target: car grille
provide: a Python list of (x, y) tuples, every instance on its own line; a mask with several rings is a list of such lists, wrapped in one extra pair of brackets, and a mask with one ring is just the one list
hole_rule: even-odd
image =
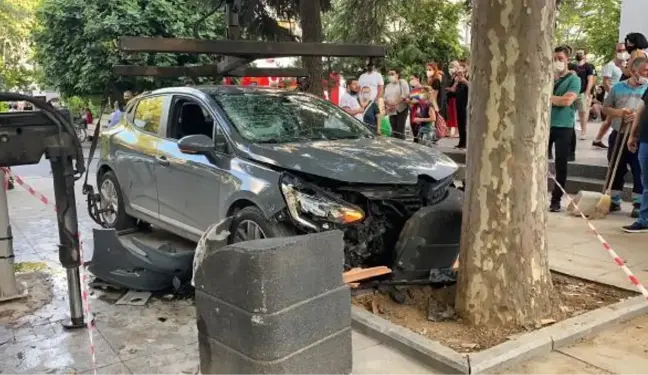
[(425, 188), (422, 192), (425, 198), (428, 207), (429, 206), (434, 205), (445, 199), (447, 194), (448, 188), (453, 181), (453, 177), (451, 176), (441, 180), (424, 184)]

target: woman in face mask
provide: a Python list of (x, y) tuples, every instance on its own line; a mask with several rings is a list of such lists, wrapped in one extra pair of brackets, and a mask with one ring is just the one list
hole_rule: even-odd
[(458, 61), (452, 61), (449, 65), (448, 71), (450, 74), (450, 83), (443, 89), (446, 93), (446, 99), (447, 103), (446, 108), (446, 114), (445, 118), (449, 129), (449, 136), (454, 138), (458, 137), (457, 103), (456, 92), (456, 87), (458, 83), (457, 74), (460, 65)]
[(398, 69), (393, 69), (388, 72), (389, 83), (384, 87), (384, 97), (386, 112), (389, 118), (393, 131), (394, 137), (398, 138), (405, 139), (405, 128), (409, 111), (409, 107), (407, 101), (409, 99), (410, 91), (408, 83), (404, 80), (400, 78), (400, 73)]
[(638, 57), (648, 57), (648, 53), (646, 51), (648, 48), (648, 41), (645, 36), (641, 33), (628, 33), (625, 39), (625, 44), (626, 50), (630, 55), (629, 59), (626, 66), (624, 70), (624, 74), (621, 80), (626, 80), (632, 76), (631, 67), (634, 60)]
[(380, 121), (382, 116), (379, 104), (371, 98), (371, 88), (368, 86), (363, 86), (359, 95), (359, 101), (360, 105), (363, 110), (362, 116), (362, 120), (367, 126), (371, 130), (376, 134), (381, 134), (380, 127)]

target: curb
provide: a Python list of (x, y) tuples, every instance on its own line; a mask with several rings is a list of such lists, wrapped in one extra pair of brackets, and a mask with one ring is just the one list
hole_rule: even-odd
[(467, 374), (490, 373), (532, 357), (545, 354), (571, 344), (589, 335), (597, 333), (614, 324), (648, 313), (648, 306), (644, 296), (637, 296), (611, 305), (594, 310), (541, 329), (521, 335), (489, 349), (476, 353), (462, 354), (436, 341), (430, 340), (406, 328), (399, 326), (356, 306), (352, 306), (352, 327), (408, 355), (437, 370), (452, 374)]
[(468, 357), (453, 350), (436, 341), (430, 340), (408, 329), (392, 323), (361, 308), (356, 306), (352, 306), (352, 328), (360, 332), (380, 341), (429, 366), (444, 373), (451, 374), (469, 374), (469, 366)]

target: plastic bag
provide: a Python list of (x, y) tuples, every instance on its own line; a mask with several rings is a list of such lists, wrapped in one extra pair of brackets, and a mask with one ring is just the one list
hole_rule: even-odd
[(391, 124), (388, 117), (387, 116), (383, 116), (380, 123), (381, 135), (388, 137), (392, 137), (392, 129)]

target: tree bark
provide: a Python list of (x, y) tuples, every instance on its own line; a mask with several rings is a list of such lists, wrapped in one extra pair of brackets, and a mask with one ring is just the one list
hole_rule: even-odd
[[(320, 0), (300, 0), (300, 23), (302, 31), (302, 42), (322, 42), (323, 38), (321, 15), (321, 5)], [(322, 84), (323, 74), (323, 66), (322, 57), (317, 56), (313, 57), (302, 57), (302, 64), (304, 68), (308, 70), (310, 83), (307, 91), (313, 94), (322, 97), (324, 88)]]
[(539, 1), (501, 0), (473, 2), (472, 31), (472, 39), (467, 156), (467, 185), (464, 212), (456, 308), (461, 317), (475, 325), (533, 325), (552, 311), (551, 294), (553, 289), (549, 267), (546, 237), (547, 204), (547, 152), (552, 81), (552, 39), (555, 11), (555, 0)]

